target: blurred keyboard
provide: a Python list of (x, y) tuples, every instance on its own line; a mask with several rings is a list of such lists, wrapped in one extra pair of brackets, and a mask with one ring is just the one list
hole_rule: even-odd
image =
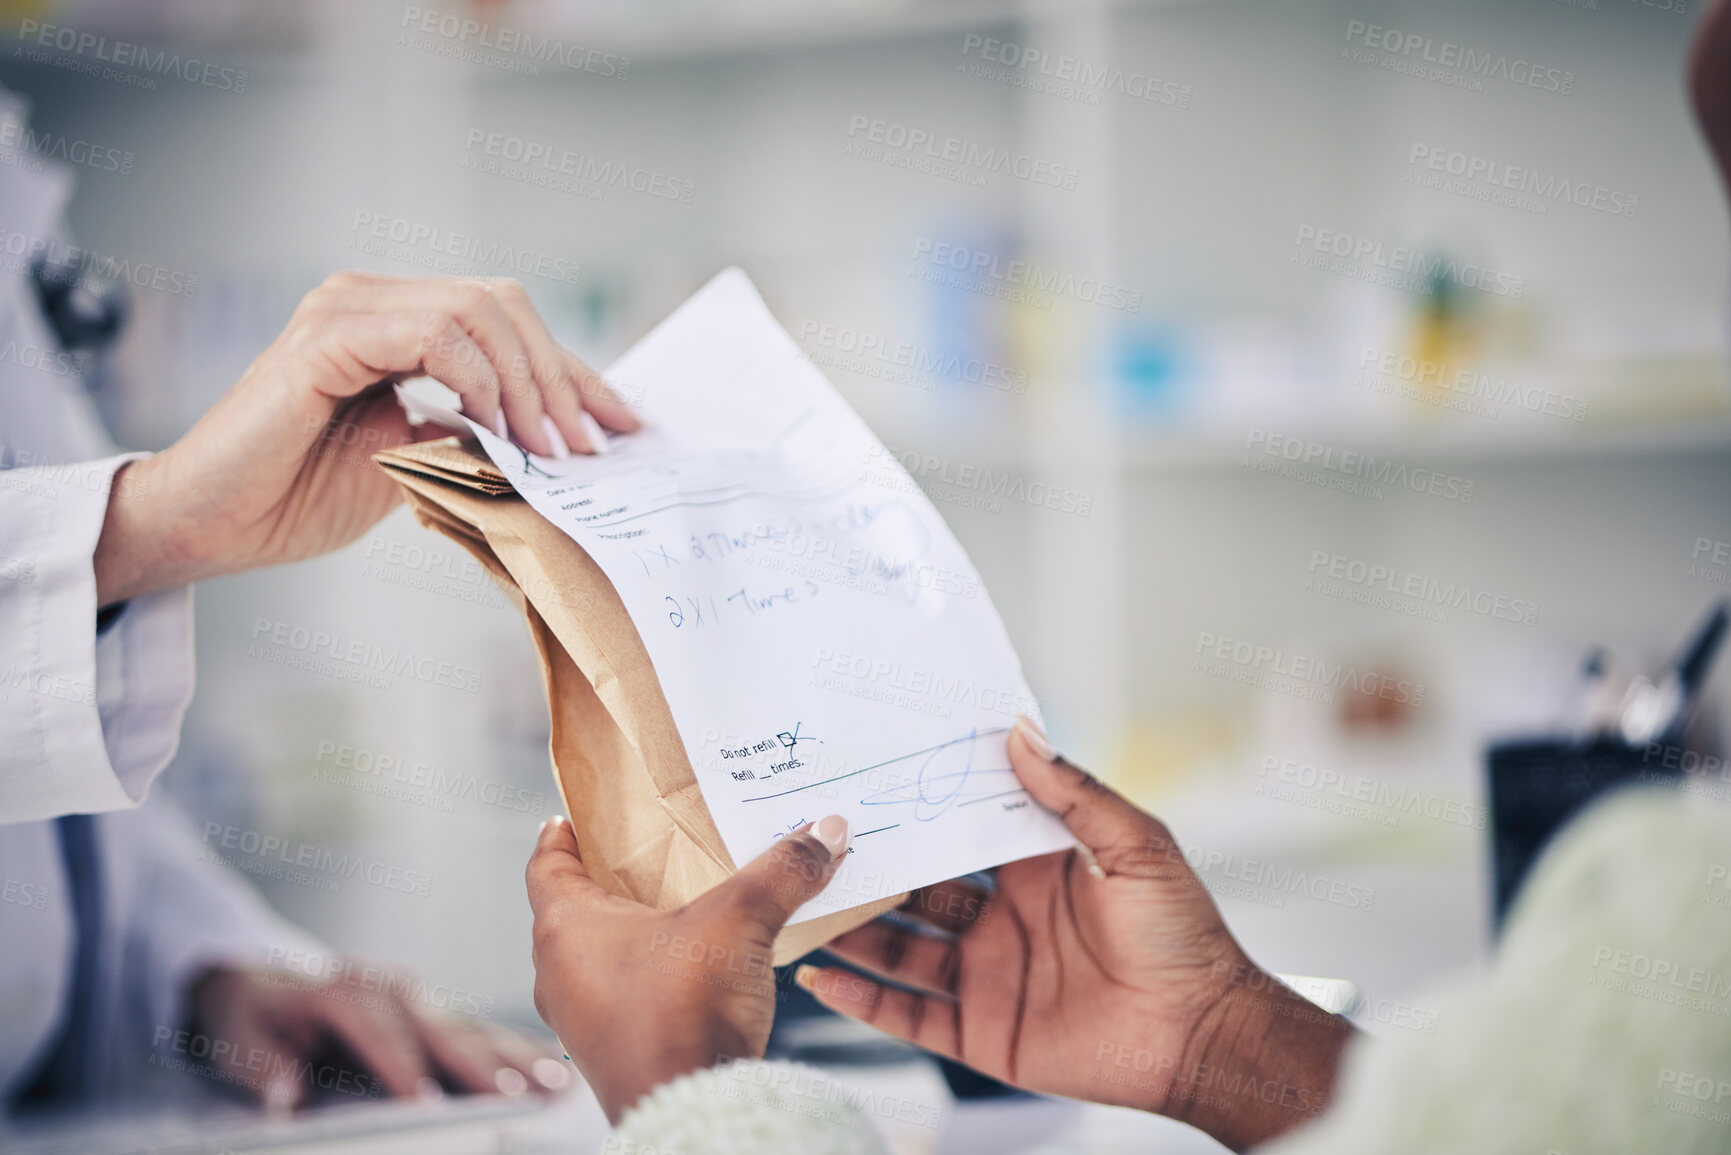
[(225, 1106), (201, 1111), (182, 1109), (162, 1113), (94, 1114), (0, 1124), (0, 1149), (11, 1155), (220, 1155), (280, 1151), (392, 1155), (399, 1151), (416, 1155), (465, 1155), (469, 1152), (497, 1152), (501, 1126), (552, 1111), (563, 1113), (568, 1101), (552, 1102), (538, 1097), (466, 1096), (427, 1102), (396, 1100), (318, 1107), (289, 1116), (273, 1117)]

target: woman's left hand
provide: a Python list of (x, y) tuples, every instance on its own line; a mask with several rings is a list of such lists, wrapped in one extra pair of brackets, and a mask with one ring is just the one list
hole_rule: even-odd
[(544, 825), (526, 872), (534, 920), (535, 1004), (594, 1090), (609, 1119), (615, 1123), (646, 1093), (678, 1076), (732, 1058), (761, 1058), (776, 1009), (772, 943), (790, 915), (827, 885), (848, 845), (847, 821), (832, 815), (785, 837), (724, 882), (678, 910), (665, 911), (607, 893), (586, 871), (571, 824), (558, 817)]

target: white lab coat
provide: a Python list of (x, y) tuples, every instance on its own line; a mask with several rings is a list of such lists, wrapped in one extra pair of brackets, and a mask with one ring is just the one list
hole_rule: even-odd
[[(200, 858), (200, 845), (183, 819), (160, 799), (139, 810), (152, 780), (172, 757), (193, 687), (191, 592), (183, 587), (135, 599), (98, 638), (92, 554), (106, 513), (109, 478), (128, 455), (115, 456), (79, 378), (41, 363), (57, 346), (30, 284), (24, 238), (55, 236), (73, 182), (58, 166), (0, 148), (0, 352), (0, 945), (0, 1104), (30, 1078), (57, 1037), (70, 993), (76, 930), (54, 816), (99, 812), (96, 829), (105, 890), (98, 960), (101, 996), (90, 1018), (95, 1059), (87, 1080), (95, 1094), (120, 1095), (140, 1083), (160, 1030), (184, 1025), (184, 988), (204, 968), (216, 962), (263, 964), (272, 948), (322, 950), (318, 944), (270, 911), (247, 882)], [(0, 89), (0, 122), (23, 114), (22, 102)]]

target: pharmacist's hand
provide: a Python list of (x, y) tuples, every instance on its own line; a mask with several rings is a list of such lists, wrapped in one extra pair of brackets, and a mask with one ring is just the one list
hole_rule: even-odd
[[(999, 867), (994, 894), (958, 880), (916, 892), (894, 920), (881, 918), (838, 938), (828, 948), (835, 956), (901, 986), (885, 985), (840, 968), (801, 968), (797, 979), (825, 1005), (1011, 1084), (1039, 1092), (1141, 1108), (1190, 1122), (1237, 1149), (1256, 1144), (1309, 1118), (1327, 1102), (1338, 1058), (1352, 1028), (1287, 990), (1249, 961), (1164, 825), (1083, 771), (1057, 757), (1042, 733), (1021, 719), (1008, 743), (1013, 768), (1030, 795), (1062, 818), (1080, 846)], [(1240, 1089), (1254, 1078), (1257, 1095), (1216, 1093), (1216, 1078)]]
[(162, 1059), (177, 1051), (204, 1064), (212, 1077), (238, 1089), (269, 1109), (293, 1109), (318, 1093), (340, 1103), (347, 1097), (435, 1097), (443, 1093), (550, 1093), (569, 1083), (569, 1068), (515, 1033), (490, 1023), (469, 1023), (419, 1006), (391, 990), (344, 980), (309, 982), (282, 971), (216, 967), (203, 972), (189, 989), (187, 1031), (172, 1033), (162, 1029), (154, 1043)]
[(489, 428), (508, 426), (515, 442), (541, 455), (594, 450), (582, 413), (617, 431), (636, 429), (639, 421), (590, 368), (554, 340), (520, 284), (490, 279), (410, 280), (348, 271), (332, 277), (304, 298), (281, 335), (256, 359), (242, 377), (176, 444), (156, 456), (130, 463), (117, 480), (94, 559), (100, 606), (190, 580), (316, 556), (355, 539), (400, 501), (397, 485), (369, 460), (374, 451), (448, 432), (431, 426), (411, 427), (388, 385), (423, 372), (459, 393), (465, 413)]
[(557, 817), (544, 825), (526, 873), (533, 920), (534, 1002), (594, 1090), (609, 1119), (615, 1123), (644, 1094), (682, 1074), (735, 1058), (762, 1058), (776, 1007), (771, 945), (789, 916), (828, 884), (851, 836), (845, 820), (833, 815), (784, 837), (730, 878), (678, 910), (662, 911), (606, 892), (586, 872), (571, 824)]

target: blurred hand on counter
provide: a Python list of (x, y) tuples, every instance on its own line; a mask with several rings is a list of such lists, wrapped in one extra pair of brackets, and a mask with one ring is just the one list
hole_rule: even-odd
[(196, 980), (189, 994), (188, 1035), (201, 1043), (193, 1052), (216, 1076), (271, 1110), (296, 1109), (321, 1092), (340, 1101), (345, 1094), (368, 1098), (437, 1097), (443, 1093), (520, 1095), (530, 1091), (550, 1095), (570, 1082), (568, 1067), (509, 1029), (425, 1010), (389, 990), (373, 990), (338, 981), (312, 983), (279, 971), (213, 968)]

